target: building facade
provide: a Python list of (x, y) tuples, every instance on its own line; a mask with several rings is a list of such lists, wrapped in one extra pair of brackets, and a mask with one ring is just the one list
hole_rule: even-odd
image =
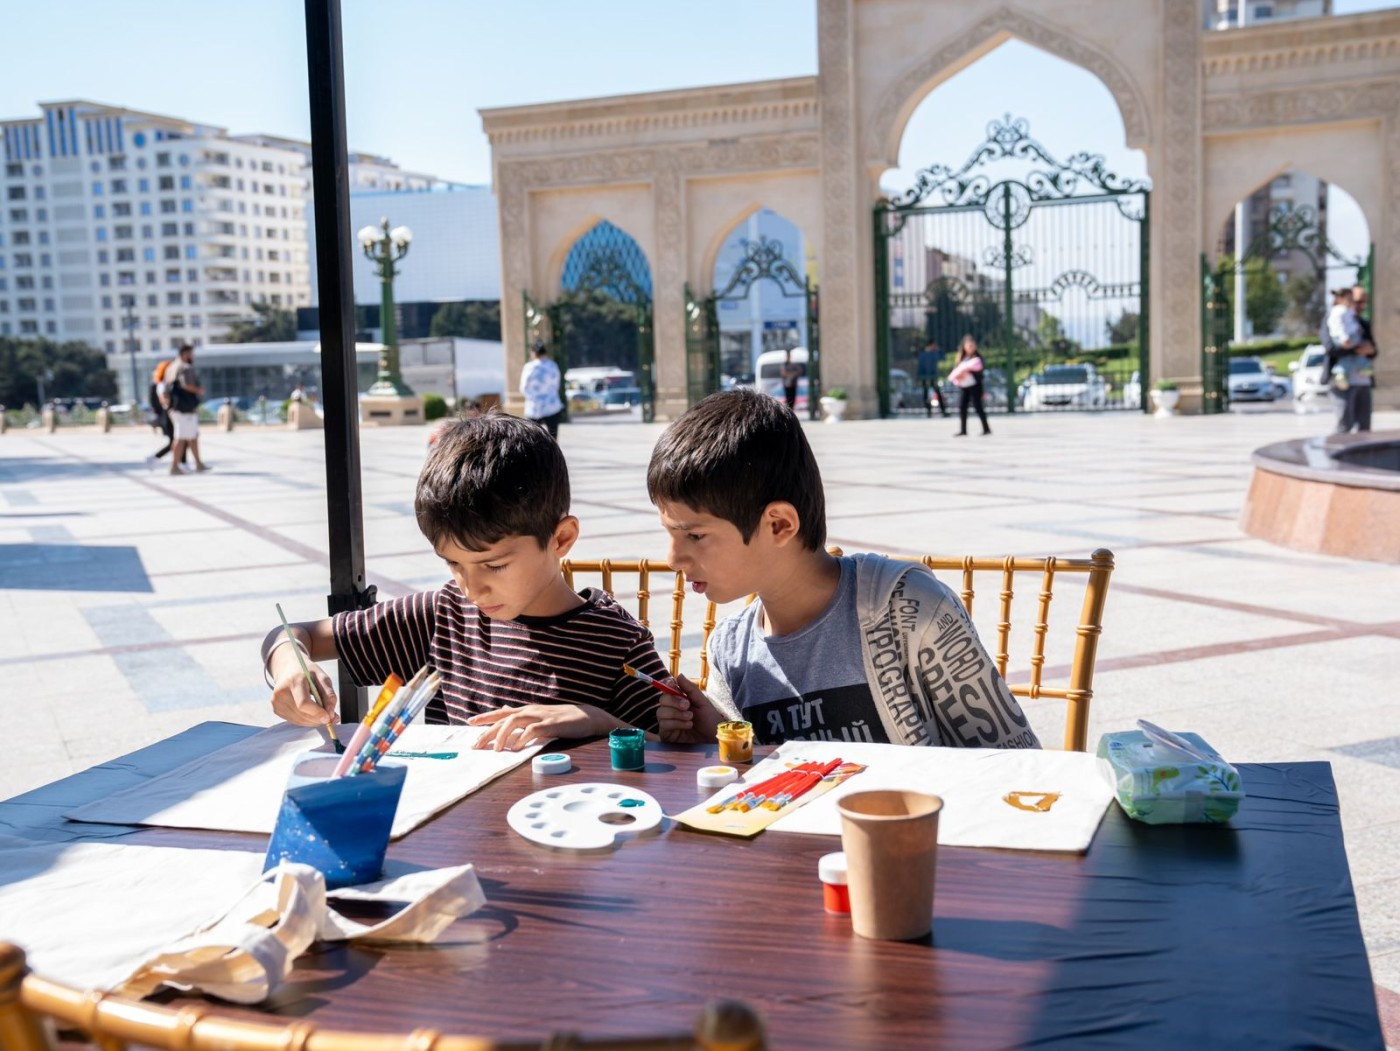
[(188, 341), (200, 345), (218, 337), (231, 321), (249, 316), (255, 301), (293, 308), (308, 301), (305, 155), (288, 142), (256, 136), (233, 136), (220, 127), (79, 100), (41, 104), (38, 118), (0, 121), (4, 156), (3, 207), (0, 211), (0, 334), (83, 341), (109, 353), (166, 350)]

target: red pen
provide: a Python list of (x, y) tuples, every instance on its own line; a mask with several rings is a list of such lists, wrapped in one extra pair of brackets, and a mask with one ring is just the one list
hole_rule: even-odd
[(681, 699), (688, 699), (683, 692), (637, 669), (629, 664), (625, 663), (621, 666), (624, 673), (648, 683), (665, 693)]

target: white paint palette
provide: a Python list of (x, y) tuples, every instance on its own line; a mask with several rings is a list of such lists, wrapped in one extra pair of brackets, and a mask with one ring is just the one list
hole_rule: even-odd
[(658, 827), (664, 815), (658, 802), (646, 793), (624, 785), (600, 783), (581, 783), (558, 786), (536, 792), (517, 801), (507, 813), (508, 825), (525, 838), (545, 846), (579, 850), (610, 847), (619, 836), (629, 836)]

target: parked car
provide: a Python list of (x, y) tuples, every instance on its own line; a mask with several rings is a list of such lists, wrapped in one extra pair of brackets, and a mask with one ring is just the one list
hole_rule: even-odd
[(572, 415), (583, 415), (595, 413), (600, 413), (604, 411), (604, 402), (602, 394), (580, 389), (572, 389), (567, 392), (568, 411)]
[(890, 406), (892, 410), (912, 409), (921, 411), (925, 410), (923, 385), (917, 381), (904, 369), (892, 368), (889, 370)]
[(1329, 378), (1326, 373), (1326, 349), (1319, 343), (1305, 347), (1297, 360), (1289, 363), (1289, 370), (1292, 375), (1294, 401), (1301, 402), (1326, 396), (1329, 391)]
[(610, 387), (601, 393), (603, 404), (608, 411), (620, 411), (627, 410), (640, 404), (642, 393), (640, 387), (629, 386), (625, 387)]
[(1087, 409), (1102, 409), (1107, 405), (1107, 383), (1092, 364), (1051, 365), (1028, 378), (1020, 388), (1021, 406), (1028, 411), (1064, 408)]
[(1230, 360), (1227, 378), (1228, 395), (1231, 401), (1259, 400), (1273, 402), (1277, 396), (1273, 380), (1260, 359), (1256, 357), (1238, 357)]
[[(1009, 404), (1008, 385), (1004, 371), (996, 368), (983, 368), (983, 403), (985, 407), (1005, 409)], [(960, 389), (953, 383), (945, 379), (941, 385), (945, 403), (951, 412), (957, 409)], [(930, 392), (930, 407), (937, 408), (936, 401)]]

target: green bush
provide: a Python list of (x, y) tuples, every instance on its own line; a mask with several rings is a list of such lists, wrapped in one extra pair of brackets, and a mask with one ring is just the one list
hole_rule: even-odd
[(423, 394), (424, 410), (424, 417), (426, 421), (430, 421), (443, 418), (448, 414), (448, 406), (446, 400), (440, 395), (431, 392)]
[(1282, 352), (1292, 352), (1295, 357), (1299, 351), (1317, 342), (1316, 337), (1303, 337), (1299, 338), (1286, 338), (1262, 340), (1239, 344), (1230, 344), (1230, 352), (1232, 357), (1266, 356)]
[(847, 400), (847, 392), (844, 388), (838, 387), (833, 387), (825, 392), (825, 396), (838, 400)]
[(1178, 390), (1178, 384), (1173, 381), (1162, 379), (1155, 381), (1155, 388), (1160, 391), (1174, 391)]

